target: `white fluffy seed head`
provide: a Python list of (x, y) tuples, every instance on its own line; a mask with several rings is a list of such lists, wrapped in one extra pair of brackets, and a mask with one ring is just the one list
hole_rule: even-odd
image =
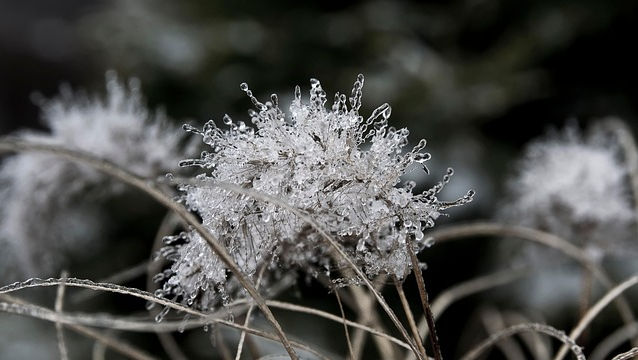
[[(8, 245), (18, 256), (13, 258), (16, 264), (7, 264), (7, 268), (22, 268), (24, 275), (33, 276), (54, 275), (53, 270), (62, 263), (66, 255), (85, 252), (99, 241), (103, 231), (101, 211), (95, 203), (106, 197), (122, 191), (124, 187), (110, 181), (100, 173), (86, 166), (65, 161), (55, 156), (38, 153), (21, 153), (4, 160), (0, 166), (0, 240)], [(58, 97), (40, 101), (43, 124), (50, 132), (24, 131), (15, 135), (27, 140), (57, 145), (89, 153), (113, 162), (141, 176), (153, 178), (177, 167), (183, 137), (179, 129), (170, 125), (162, 113), (150, 114), (143, 102), (138, 81), (134, 79), (127, 85), (121, 83), (112, 71), (106, 74), (106, 97), (89, 97), (64, 88)]]
[(626, 168), (619, 159), (618, 147), (598, 133), (584, 138), (575, 127), (569, 127), (561, 134), (555, 134), (544, 139), (533, 142), (526, 148), (523, 158), (519, 161), (517, 174), (509, 183), (510, 203), (503, 212), (509, 219), (521, 224), (545, 230), (565, 238), (590, 251), (597, 252), (615, 247), (611, 240), (625, 238), (630, 231), (633, 218), (633, 210), (628, 189), (628, 176)]
[[(370, 277), (381, 273), (404, 277), (411, 268), (406, 246), (409, 240), (418, 252), (427, 244), (423, 233), (446, 208), (467, 203), (474, 196), (471, 191), (461, 199), (448, 203), (439, 201), (437, 195), (451, 178), (451, 169), (436, 186), (420, 194), (413, 194), (414, 183), (400, 184), (400, 178), (412, 163), (423, 165), (430, 155), (423, 152), (426, 140), (421, 140), (411, 151), (405, 152), (409, 133), (407, 129), (397, 129), (387, 124), (392, 108), (387, 104), (380, 105), (367, 119), (359, 114), (364, 79), (360, 74), (349, 96), (337, 93), (331, 106), (326, 109), (327, 97), (318, 80), (312, 78), (309, 101), (303, 102), (300, 88), (296, 86), (294, 98), (287, 114), (282, 111), (275, 94), (266, 102), (259, 101), (245, 83), (239, 87), (247, 94), (257, 111), (249, 111), (251, 126), (224, 115), (222, 128), (210, 121), (200, 130), (187, 125), (186, 130), (199, 134), (210, 148), (198, 158), (183, 161), (182, 165), (200, 167), (207, 170), (191, 182), (181, 185), (185, 204), (200, 215), (205, 226), (223, 244), (242, 270), (252, 276), (264, 262), (272, 262), (283, 268), (299, 269), (310, 274), (328, 273), (334, 265), (329, 248), (314, 229), (297, 216), (277, 205), (225, 190), (214, 185), (219, 182), (233, 184), (276, 197), (311, 217), (343, 246), (346, 251)], [(179, 299), (196, 299), (225, 281), (226, 267), (215, 257), (201, 238), (191, 233), (169, 246), (175, 248), (171, 277), (165, 284), (163, 295)], [(212, 305), (202, 300), (197, 305), (207, 308)]]

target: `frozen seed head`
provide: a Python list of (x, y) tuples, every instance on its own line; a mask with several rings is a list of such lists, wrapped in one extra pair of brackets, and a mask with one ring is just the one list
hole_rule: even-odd
[[(13, 257), (17, 263), (6, 267), (20, 267), (29, 276), (50, 274), (65, 256), (74, 252), (83, 253), (92, 246), (103, 232), (99, 207), (94, 203), (98, 200), (123, 190), (122, 186), (108, 181), (102, 174), (88, 167), (65, 161), (55, 156), (36, 153), (21, 153), (4, 160), (0, 166), (0, 240), (10, 246), (18, 256)], [(57, 98), (40, 100), (43, 122), (50, 132), (23, 131), (16, 136), (35, 142), (53, 144), (89, 153), (109, 160), (139, 175), (152, 178), (175, 168), (179, 160), (177, 156), (182, 150), (180, 143), (184, 138), (176, 127), (170, 125), (162, 113), (151, 114), (143, 103), (139, 82), (133, 78), (127, 85), (120, 82), (112, 71), (106, 74), (106, 97), (89, 97), (83, 94), (73, 93), (67, 86)]]
[(610, 239), (621, 239), (626, 237), (629, 233), (633, 217), (633, 212), (628, 189), (627, 171), (618, 158), (618, 149), (598, 132), (584, 139), (575, 127), (567, 127), (563, 133), (533, 142), (526, 149), (523, 157), (518, 164), (518, 172), (509, 184), (511, 202), (503, 212), (511, 219), (521, 224), (548, 231), (570, 240), (590, 251), (600, 254), (600, 250), (612, 248), (619, 244), (612, 244)]
[[(313, 275), (327, 273), (336, 265), (330, 255), (329, 247), (312, 227), (286, 209), (214, 186), (217, 182), (229, 183), (276, 197), (311, 217), (334, 237), (370, 278), (381, 273), (404, 277), (411, 267), (406, 246), (409, 239), (417, 252), (428, 244), (423, 232), (430, 227), (445, 209), (467, 203), (472, 199), (473, 191), (453, 202), (440, 202), (437, 195), (453, 175), (451, 169), (436, 186), (420, 194), (413, 194), (414, 183), (399, 184), (401, 177), (412, 163), (424, 164), (431, 156), (423, 152), (426, 142), (422, 140), (408, 152), (404, 150), (408, 143), (408, 129), (395, 129), (387, 123), (392, 110), (388, 104), (381, 105), (366, 118), (359, 114), (364, 78), (359, 75), (349, 96), (337, 92), (331, 105), (326, 107), (327, 97), (318, 80), (312, 78), (309, 100), (303, 102), (299, 86), (295, 87), (294, 98), (287, 114), (282, 111), (274, 93), (266, 103), (258, 100), (244, 82), (240, 86), (257, 109), (249, 111), (251, 125), (223, 116), (224, 128), (219, 128), (211, 119), (201, 130), (185, 125), (186, 130), (200, 135), (210, 148), (198, 158), (182, 161), (184, 166), (198, 166), (206, 170), (193, 181), (181, 186), (184, 204), (200, 215), (205, 226), (226, 247), (245, 274), (252, 275), (265, 263), (271, 262), (280, 268), (299, 269)], [(207, 292), (226, 282), (227, 271), (202, 239), (190, 232), (171, 245), (173, 263), (169, 280), (164, 283), (164, 295), (181, 299), (194, 299), (201, 297), (198, 306), (209, 307)]]

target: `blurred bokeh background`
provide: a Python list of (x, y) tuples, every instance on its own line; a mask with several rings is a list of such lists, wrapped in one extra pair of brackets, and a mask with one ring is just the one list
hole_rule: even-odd
[[(154, 0), (34, 1), (0, 1), (0, 135), (26, 128), (39, 128), (39, 110), (32, 100), (34, 92), (52, 98), (64, 83), (91, 93), (103, 93), (105, 70), (115, 69), (121, 78), (139, 77), (150, 108), (162, 107), (176, 121), (199, 125), (209, 119), (221, 119), (224, 113), (243, 120), (250, 103), (238, 85), (246, 81), (260, 99), (277, 92), (286, 104), (296, 84), (307, 90), (309, 78), (318, 78), (329, 93), (348, 91), (359, 72), (366, 76), (363, 105), (366, 114), (385, 101), (393, 107), (392, 124), (409, 127), (414, 141), (427, 138), (433, 176), (423, 179), (423, 186), (436, 182), (447, 166), (455, 167), (456, 175), (445, 194), (452, 199), (471, 188), (478, 191), (474, 204), (454, 211), (443, 222), (492, 217), (501, 199), (503, 179), (525, 142), (544, 133), (549, 125), (560, 126), (570, 118), (584, 125), (601, 117), (618, 116), (633, 126), (638, 117), (638, 55), (634, 48), (638, 21), (638, 1), (461, 0), (453, 1), (389, 1), (351, 2), (331, 1), (302, 5), (296, 1), (179, 1)], [(484, 267), (482, 256), (489, 250), (483, 245), (447, 245), (426, 255), (433, 294)], [(137, 242), (120, 263), (132, 265), (149, 248)], [(462, 331), (443, 325), (441, 338), (449, 349)], [(128, 232), (129, 238), (152, 236), (157, 221), (149, 220), (149, 231)], [(81, 266), (107, 274), (110, 268), (75, 263), (76, 272), (91, 274)], [(459, 319), (470, 315), (475, 304), (465, 304), (453, 317)], [(149, 218), (156, 219), (161, 210), (153, 210)]]

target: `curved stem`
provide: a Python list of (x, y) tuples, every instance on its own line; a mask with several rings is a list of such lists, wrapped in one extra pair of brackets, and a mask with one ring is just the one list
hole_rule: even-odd
[[(612, 289), (587, 311), (576, 326), (570, 333), (570, 338), (575, 339), (582, 335), (583, 332), (595, 317), (611, 302), (629, 288), (637, 284), (638, 284), (638, 275), (631, 277)], [(563, 346), (553, 360), (562, 360), (567, 352), (566, 346)]]
[[(439, 243), (471, 237), (484, 236), (514, 237), (520, 239), (537, 243), (560, 251), (564, 254), (580, 263), (584, 267), (590, 270), (595, 278), (605, 287), (609, 289), (613, 288), (613, 284), (609, 277), (601, 268), (594, 263), (584, 251), (565, 240), (550, 233), (526, 227), (484, 222), (479, 222), (470, 224), (452, 226), (430, 232), (427, 236), (431, 236)], [(633, 323), (635, 318), (630, 306), (625, 298), (621, 296), (614, 300), (619, 313), (624, 322), (627, 324)]]
[(108, 161), (80, 151), (66, 149), (60, 146), (34, 143), (17, 139), (6, 139), (0, 139), (0, 152), (33, 151), (49, 153), (77, 162), (87, 164), (104, 173), (122, 181), (144, 192), (163, 205), (177, 214), (188, 224), (193, 227), (210, 246), (214, 252), (224, 263), (254, 300), (261, 311), (274, 328), (284, 347), (293, 360), (299, 359), (282, 328), (266, 304), (265, 300), (257, 291), (248, 278), (242, 271), (225, 249), (217, 240), (199, 221), (196, 217), (180, 204), (176, 203), (173, 199), (165, 194), (150, 182)]
[(559, 340), (569, 347), (578, 360), (586, 360), (581, 348), (569, 337), (562, 332), (550, 326), (536, 323), (529, 323), (512, 326), (492, 335), (462, 357), (461, 360), (475, 360), (486, 350), (502, 339), (509, 337), (522, 332), (533, 332), (542, 333), (553, 337)]

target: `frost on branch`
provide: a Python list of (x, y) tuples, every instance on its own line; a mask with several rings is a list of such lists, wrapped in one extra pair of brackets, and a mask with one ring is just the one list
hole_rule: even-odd
[[(278, 99), (274, 94), (264, 104), (255, 98), (245, 83), (240, 86), (257, 109), (248, 111), (252, 125), (223, 116), (223, 127), (219, 127), (211, 120), (200, 130), (187, 125), (185, 129), (201, 136), (210, 149), (199, 158), (182, 161), (183, 166), (198, 166), (206, 170), (189, 183), (181, 185), (185, 204), (200, 215), (205, 226), (226, 248), (245, 274), (253, 275), (262, 264), (269, 262), (281, 268), (299, 269), (313, 275), (329, 271), (335, 265), (329, 247), (316, 231), (296, 215), (277, 205), (215, 187), (218, 182), (233, 184), (273, 196), (306, 214), (331, 234), (370, 277), (382, 273), (404, 277), (411, 268), (406, 246), (409, 238), (418, 252), (428, 244), (423, 232), (431, 226), (444, 209), (471, 201), (473, 191), (453, 202), (440, 202), (436, 196), (451, 178), (451, 169), (436, 186), (420, 194), (413, 194), (414, 182), (400, 184), (400, 179), (410, 164), (419, 163), (426, 172), (425, 163), (431, 156), (423, 151), (426, 143), (423, 139), (408, 153), (403, 150), (408, 144), (408, 129), (395, 129), (387, 123), (392, 109), (388, 104), (381, 105), (366, 118), (359, 114), (364, 78), (360, 74), (350, 96), (337, 93), (331, 106), (326, 109), (327, 97), (318, 80), (312, 79), (309, 102), (303, 102), (300, 87), (295, 87), (294, 98), (287, 115), (280, 109)], [(178, 238), (168, 238), (173, 243), (162, 250), (175, 262), (166, 274), (170, 278), (164, 283), (163, 294), (205, 308), (213, 306), (209, 292), (224, 285), (228, 272), (199, 236), (191, 232)]]
[[(20, 267), (29, 275), (42, 275), (54, 269), (66, 253), (77, 251), (83, 252), (97, 241), (102, 232), (99, 206), (94, 205), (96, 201), (123, 190), (122, 186), (109, 181), (100, 173), (88, 167), (65, 161), (56, 156), (37, 153), (22, 153), (3, 160), (0, 169), (0, 241), (8, 242), (17, 256), (14, 266), (2, 263), (5, 269)], [(73, 93), (65, 87), (59, 97), (41, 102), (43, 123), (51, 132), (24, 131), (16, 136), (35, 142), (59, 145), (67, 148), (84, 151), (109, 160), (141, 176), (154, 177), (176, 167), (183, 137), (178, 129), (168, 124), (162, 113), (151, 114), (144, 105), (138, 80), (132, 79), (127, 86), (119, 82), (115, 74), (109, 71), (106, 77), (106, 98), (90, 98), (85, 95)]]
[(622, 248), (622, 239), (626, 239), (631, 230), (633, 211), (628, 186), (627, 170), (618, 158), (619, 149), (616, 143), (604, 136), (602, 132), (595, 132), (589, 137), (582, 136), (576, 127), (567, 127), (564, 132), (534, 142), (528, 146), (518, 165), (518, 172), (509, 184), (511, 202), (503, 212), (507, 218), (520, 224), (548, 231), (571, 241), (580, 247), (598, 256), (615, 248)]

